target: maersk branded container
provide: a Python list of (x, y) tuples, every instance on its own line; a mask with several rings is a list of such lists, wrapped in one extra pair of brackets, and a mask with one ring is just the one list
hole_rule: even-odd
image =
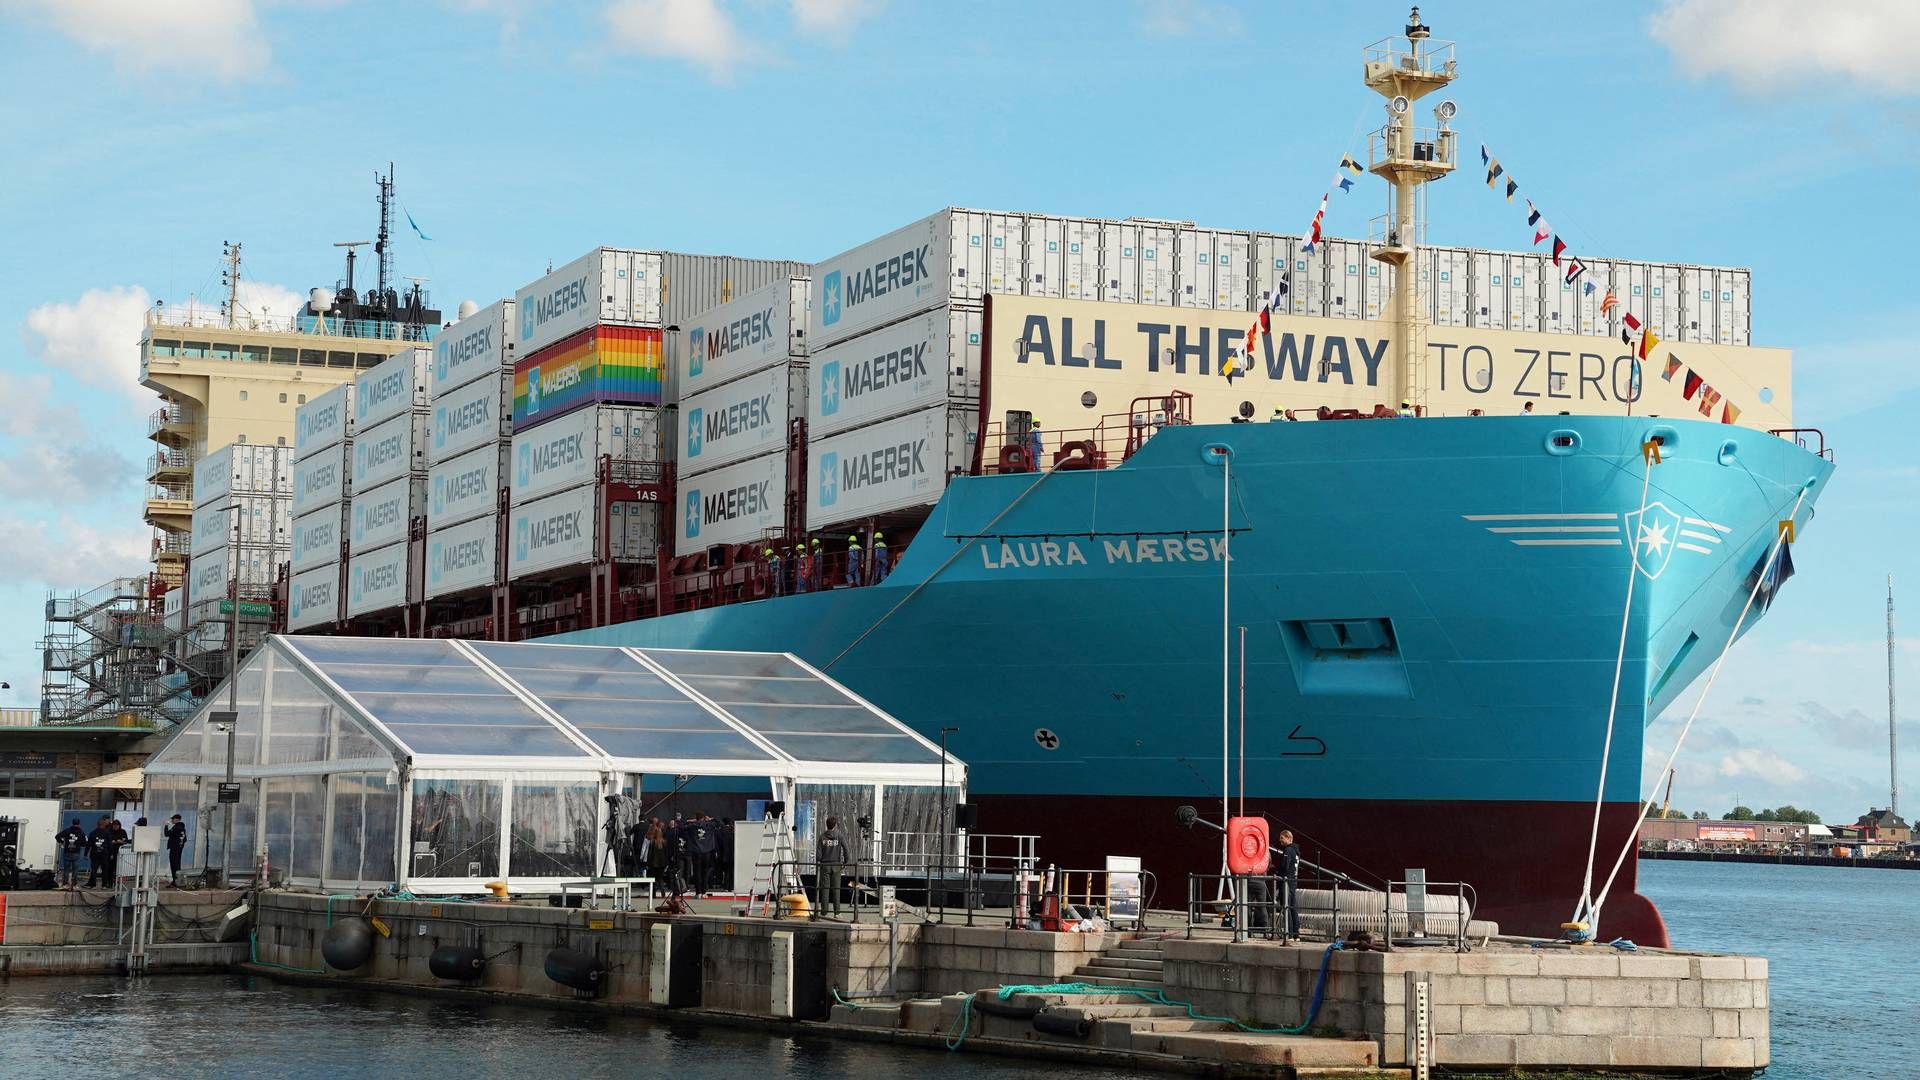
[(785, 447), (791, 420), (805, 415), (809, 373), (804, 363), (788, 363), (730, 382), (684, 399), (675, 419), (679, 473), (683, 476), (693, 475)]
[(400, 351), (385, 361), (360, 373), (354, 380), (353, 408), (356, 430), (370, 428), (410, 410), (426, 408), (428, 401), (429, 369), (433, 355), (430, 349), (419, 348)]
[(599, 323), (635, 326), (661, 326), (660, 290), (663, 273), (661, 253), (602, 247), (594, 250), (518, 290), (514, 299), (515, 348), (520, 359)]
[(424, 598), (429, 600), (471, 588), (491, 586), (496, 582), (498, 517), (488, 516), (428, 532), (426, 540)]
[(210, 549), (234, 542), (247, 546), (288, 546), (291, 538), (291, 500), (286, 496), (233, 494), (195, 508), (192, 517), (192, 533), (189, 552), (196, 556)]
[[(979, 397), (983, 313), (944, 307), (816, 351), (810, 359), (810, 390), (806, 397), (811, 441), (955, 398)], [(1004, 327), (1001, 336), (1010, 340), (1020, 338), (1021, 327)], [(1074, 342), (1071, 347), (1077, 356), (1091, 343)], [(1067, 342), (1056, 342), (1055, 348), (1066, 348)]]
[(343, 568), (340, 564), (334, 563), (301, 573), (294, 574), (289, 582), (287, 629), (295, 631), (316, 626), (330, 625), (340, 619), (340, 586)]
[(347, 572), (346, 617), (354, 617), (398, 607), (410, 601), (409, 588), (408, 544), (405, 540), (349, 558)]
[(652, 559), (659, 555), (662, 503), (624, 500), (610, 503), (608, 509), (607, 533), (609, 558), (617, 562), (638, 562)]
[(713, 545), (742, 543), (754, 540), (783, 525), (789, 454), (778, 452), (682, 479), (679, 486), (681, 500), (676, 525), (676, 551), (685, 555)]
[(577, 565), (584, 566), (592, 560), (596, 525), (594, 505), (598, 486), (590, 484), (528, 502), (517, 501), (511, 512), (508, 532), (510, 543), (508, 570), (510, 578)]
[(436, 530), (480, 516), (497, 516), (500, 489), (505, 486), (510, 452), (506, 444), (490, 444), (433, 466), (428, 475), (428, 530)]
[(514, 434), (512, 441), (513, 472), (509, 484), (513, 501), (520, 504), (547, 494), (595, 481), (601, 457), (637, 461), (664, 461), (667, 450), (661, 411), (652, 407), (603, 405), (577, 411), (548, 424)]
[(287, 447), (261, 444), (235, 443), (212, 451), (195, 463), (193, 478), (193, 503), (197, 507), (225, 497), (231, 493), (292, 495), (291, 453)]
[(352, 448), (352, 470), (350, 480), (355, 495), (409, 473), (425, 474), (427, 468), (426, 452), (428, 417), (425, 412), (408, 411), (376, 426), (363, 427), (356, 436)]
[(204, 604), (217, 603), (226, 598), (229, 580), (234, 575), (237, 552), (239, 590), (243, 598), (257, 598), (269, 591), (277, 579), (280, 566), (288, 560), (289, 548), (285, 545), (242, 545), (237, 549), (230, 545), (221, 545), (192, 557), (188, 567), (187, 606), (195, 609)]
[(604, 403), (657, 405), (662, 401), (663, 355), (660, 329), (596, 325), (535, 353), (525, 354), (516, 362), (513, 378), (512, 431), (517, 432), (550, 421), (579, 408)]
[(325, 565), (337, 566), (342, 560), (342, 545), (345, 533), (345, 508), (337, 503), (294, 518), (293, 523), (290, 562), (292, 571), (297, 574)]
[(297, 517), (324, 506), (337, 504), (351, 492), (350, 478), (353, 441), (347, 440), (326, 448), (296, 462), (292, 468), (293, 484), (292, 511)]
[(445, 329), (436, 340), (429, 386), (430, 397), (434, 399), (486, 375), (498, 375), (511, 370), (515, 352), (511, 339), (514, 301), (500, 299)]
[(294, 455), (296, 460), (302, 460), (321, 451), (334, 446), (351, 437), (354, 429), (353, 402), (353, 382), (344, 383), (316, 396), (296, 408)]
[(426, 512), (426, 478), (421, 476), (405, 476), (373, 488), (362, 491), (350, 502), (349, 555), (357, 555), (408, 538), (410, 521)]
[(826, 438), (809, 444), (808, 529), (821, 529), (911, 507), (931, 506), (939, 499), (950, 476), (971, 466), (967, 410), (943, 405)]
[(791, 359), (806, 356), (806, 327), (809, 281), (803, 277), (782, 279), (699, 315), (684, 329), (685, 355), (677, 365), (677, 401)]
[(431, 438), (428, 457), (429, 464), (435, 464), (460, 455), (482, 445), (507, 439), (512, 431), (509, 403), (510, 372), (497, 372), (492, 377), (479, 379), (434, 398), (430, 408)]

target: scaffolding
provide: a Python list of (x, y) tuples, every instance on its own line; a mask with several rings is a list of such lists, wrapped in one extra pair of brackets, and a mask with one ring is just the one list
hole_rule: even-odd
[(182, 661), (181, 632), (169, 627), (162, 611), (164, 588), (151, 574), (116, 578), (91, 590), (48, 596), (45, 609), (41, 722), (49, 726), (87, 726), (163, 730), (190, 716), (199, 701), (193, 696), (194, 674)]

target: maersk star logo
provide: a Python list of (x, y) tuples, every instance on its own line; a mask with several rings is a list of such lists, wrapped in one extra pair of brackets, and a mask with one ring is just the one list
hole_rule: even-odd
[(449, 358), (450, 350), (448, 341), (442, 340), (436, 344), (436, 377), (443, 381), (448, 378), (449, 370)]
[(430, 581), (436, 584), (440, 582), (442, 577), (441, 556), (441, 544), (436, 543), (429, 546), (428, 559)]
[(1638, 511), (1624, 514), (1626, 529), (1633, 547), (1633, 557), (1636, 567), (1651, 579), (1657, 579), (1671, 560), (1680, 531), (1681, 516), (1659, 502), (1655, 502)]
[(515, 557), (517, 561), (525, 562), (529, 555), (529, 523), (526, 519), (516, 523), (515, 540)]
[(689, 377), (699, 377), (703, 374), (705, 351), (705, 329), (701, 327), (695, 327), (689, 333), (689, 354), (688, 371)]
[(433, 478), (433, 488), (431, 505), (433, 514), (437, 516), (443, 513), (445, 508), (445, 476), (441, 476)]
[(434, 444), (436, 449), (441, 449), (445, 446), (449, 416), (445, 409), (442, 407), (435, 410), (434, 437)]
[(701, 526), (700, 497), (700, 492), (696, 488), (687, 493), (685, 516), (686, 534), (690, 540), (699, 536)]
[(838, 491), (838, 467), (837, 452), (830, 452), (823, 453), (820, 461), (819, 500), (821, 506), (831, 506), (836, 502)]
[(833, 326), (840, 320), (842, 312), (842, 276), (839, 270), (828, 272), (822, 279), (821, 302), (822, 322), (824, 326)]
[(840, 361), (829, 361), (822, 366), (820, 388), (819, 392), (822, 416), (829, 416), (836, 413), (840, 402)]
[(527, 387), (528, 409), (529, 413), (538, 412), (541, 404), (540, 368), (536, 366), (528, 369), (527, 380)]
[(516, 471), (516, 483), (523, 487), (530, 482), (531, 445), (523, 445), (518, 448)]
[(695, 408), (687, 411), (687, 454), (688, 458), (700, 456), (703, 445), (703, 408)]
[(529, 340), (534, 335), (536, 309), (534, 303), (530, 302), (520, 306), (520, 339), (524, 341)]

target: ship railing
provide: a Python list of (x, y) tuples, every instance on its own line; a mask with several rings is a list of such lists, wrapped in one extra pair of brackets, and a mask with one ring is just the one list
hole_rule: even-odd
[(438, 334), (438, 325), (417, 324), (375, 319), (348, 319), (336, 316), (293, 315), (287, 316), (241, 312), (230, 318), (217, 308), (198, 307), (173, 308), (157, 305), (146, 312), (146, 326), (152, 327), (217, 330), (228, 329), (341, 337), (351, 339), (429, 342)]
[(1337, 940), (1354, 927), (1351, 896), (1362, 895), (1380, 896), (1354, 887), (1344, 875), (1322, 875), (1305, 872), (1290, 880), (1274, 874), (1252, 875), (1188, 874), (1187, 937), (1202, 929), (1231, 929), (1237, 941), (1255, 938), (1280, 941), (1297, 940)]
[[(1062, 428), (1046, 427), (1045, 420), (1013, 412), (1007, 420), (988, 423), (981, 435), (980, 471), (984, 474), (1025, 473), (1053, 470), (1099, 470), (1119, 465), (1135, 453), (1163, 428), (1193, 424), (1192, 395), (1182, 391), (1172, 391), (1167, 394), (1136, 399), (1128, 411), (1103, 415), (1090, 425)], [(1033, 447), (1037, 432), (1039, 447), (1037, 454)]]
[(1806, 450), (1828, 461), (1834, 461), (1833, 450), (1826, 445), (1824, 432), (1817, 428), (1785, 428), (1781, 429), (1771, 429), (1769, 433), (1792, 442), (1801, 449)]
[(1378, 71), (1383, 74), (1390, 70), (1405, 73), (1416, 73), (1431, 76), (1450, 77), (1456, 73), (1455, 42), (1421, 38), (1417, 45), (1414, 39), (1402, 34), (1384, 38), (1367, 47), (1364, 53), (1364, 72), (1370, 82)]

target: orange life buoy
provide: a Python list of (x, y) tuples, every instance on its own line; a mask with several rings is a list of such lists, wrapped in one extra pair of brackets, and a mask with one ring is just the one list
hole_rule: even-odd
[(1269, 836), (1267, 820), (1257, 817), (1233, 817), (1227, 824), (1229, 870), (1235, 875), (1264, 874), (1269, 866)]

